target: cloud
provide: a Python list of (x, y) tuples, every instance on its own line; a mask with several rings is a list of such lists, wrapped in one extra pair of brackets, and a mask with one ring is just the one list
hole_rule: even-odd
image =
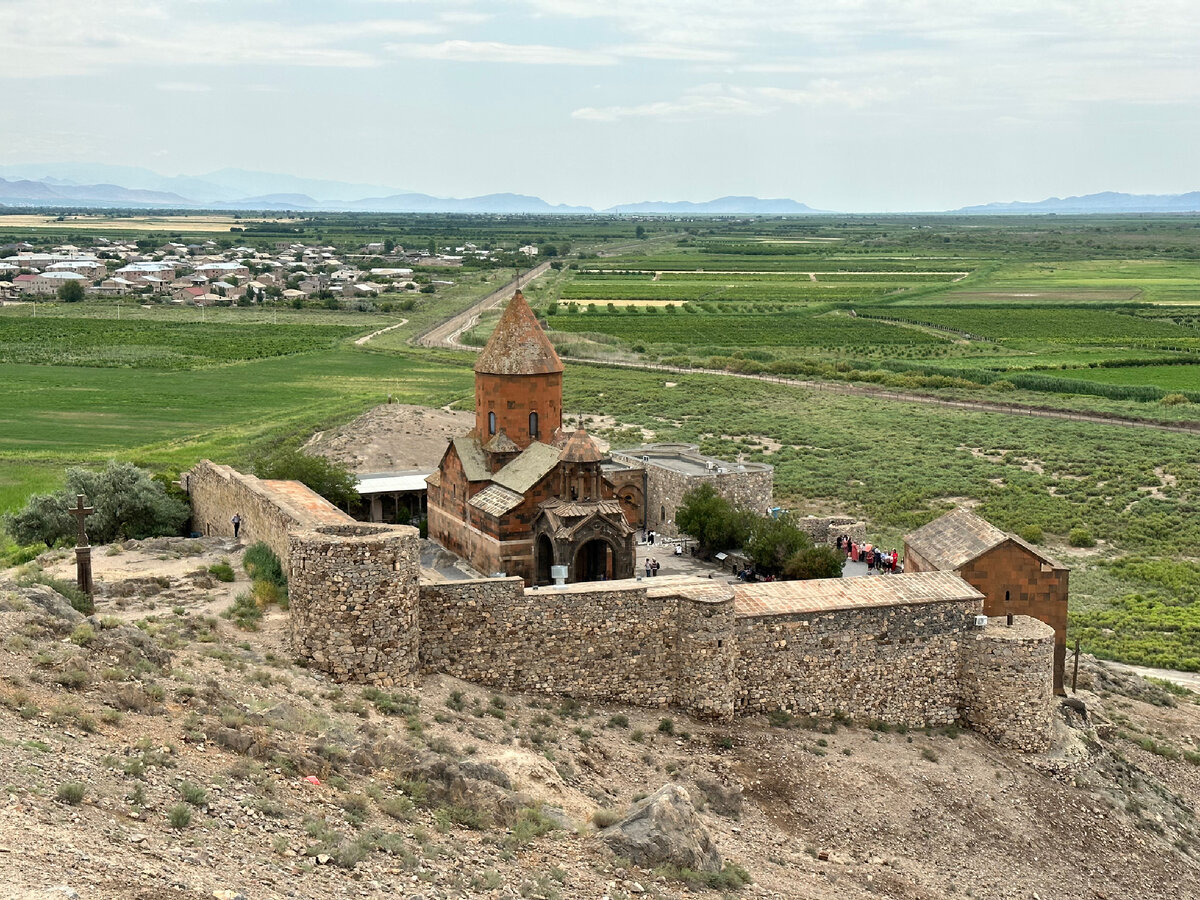
[(204, 93), (212, 90), (211, 85), (193, 82), (163, 82), (157, 84), (156, 88), (161, 91), (171, 92), (194, 93)]
[(850, 87), (835, 81), (820, 79), (803, 88), (745, 87), (722, 83), (706, 84), (690, 89), (676, 99), (628, 106), (585, 107), (574, 110), (571, 117), (583, 121), (612, 122), (634, 118), (650, 118), (674, 121), (688, 121), (727, 116), (764, 116), (788, 107), (812, 107), (834, 104), (840, 107), (857, 109), (890, 99), (894, 92), (877, 86)]
[(618, 60), (610, 54), (553, 46), (534, 44), (513, 44), (489, 41), (449, 40), (434, 44), (391, 44), (386, 48), (398, 55), (412, 58), (467, 62), (528, 64), (533, 65), (565, 65), (588, 66), (613, 65)]

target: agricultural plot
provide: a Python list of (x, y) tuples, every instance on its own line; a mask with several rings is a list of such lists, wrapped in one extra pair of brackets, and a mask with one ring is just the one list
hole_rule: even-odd
[(982, 284), (974, 283), (952, 289), (946, 296), (947, 302), (1010, 302), (1016, 304), (1041, 303), (1108, 303), (1126, 301), (1169, 304), (1200, 304), (1200, 264), (1187, 260), (1121, 259), (1007, 264), (988, 276)]
[(1052, 308), (984, 306), (908, 306), (889, 310), (888, 315), (914, 322), (929, 323), (999, 341), (1043, 344), (1171, 346), (1200, 349), (1200, 330), (1171, 322), (1155, 320), (1108, 310), (1073, 307), (1056, 307)]
[(801, 311), (717, 313), (663, 312), (597, 312), (553, 315), (548, 318), (551, 329), (562, 332), (606, 334), (630, 343), (671, 344), (727, 347), (791, 347), (866, 348), (879, 345), (898, 346), (931, 345), (945, 343), (947, 339), (917, 329), (886, 326), (841, 314), (811, 315)]
[(0, 363), (167, 369), (189, 369), (232, 362), (288, 355), (327, 348), (359, 331), (354, 328), (336, 325), (283, 325), (218, 323), (121, 321), (86, 318), (16, 317), (0, 317)]

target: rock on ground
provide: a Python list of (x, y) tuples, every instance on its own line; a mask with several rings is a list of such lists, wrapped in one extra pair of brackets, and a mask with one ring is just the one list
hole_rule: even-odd
[(617, 855), (627, 857), (637, 865), (650, 867), (666, 863), (703, 872), (721, 871), (722, 859), (707, 828), (698, 817), (687, 791), (676, 784), (667, 784), (634, 806), (623, 820), (601, 832), (601, 837)]

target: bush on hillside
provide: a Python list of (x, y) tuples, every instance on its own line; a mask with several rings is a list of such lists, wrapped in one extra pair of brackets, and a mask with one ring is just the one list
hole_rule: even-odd
[(52, 495), (34, 495), (20, 512), (4, 516), (4, 527), (19, 544), (42, 543), (49, 547), (60, 541), (74, 541), (77, 533), (76, 519), (68, 511), (76, 505), (76, 496), (82, 494), (95, 512), (86, 519), (86, 531), (92, 543), (100, 544), (165, 535), (179, 534), (190, 513), (186, 503), (169, 495), (163, 484), (155, 480), (145, 471), (129, 463), (110, 462), (103, 471), (95, 472), (80, 467), (67, 470), (65, 488)]

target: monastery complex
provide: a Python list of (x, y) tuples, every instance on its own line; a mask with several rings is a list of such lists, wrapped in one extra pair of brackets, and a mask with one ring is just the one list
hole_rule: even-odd
[[(683, 711), (717, 719), (778, 711), (807, 715), (840, 715), (912, 726), (966, 723), (1003, 746), (1037, 752), (1049, 746), (1054, 692), (1062, 690), (1068, 571), (1033, 547), (964, 510), (954, 511), (907, 536), (903, 575), (746, 584), (687, 576), (634, 578), (635, 535), (647, 527), (670, 534), (675, 509), (686, 490), (707, 479), (738, 504), (762, 510), (770, 504), (771, 467), (707, 459), (685, 445), (653, 445), (604, 455), (585, 430), (563, 428), (561, 361), (518, 291), (475, 365), (476, 422), (468, 433), (452, 439), (428, 485), (429, 536), (492, 578), (422, 582), (416, 528), (356, 521), (297, 482), (265, 481), (204, 460), (184, 477), (199, 532), (229, 535), (231, 515), (240, 513), (244, 531), (274, 548), (289, 574), (291, 648), (334, 680), (398, 686), (437, 671), (502, 690), (550, 693)], [(833, 539), (847, 520), (813, 520), (808, 528), (815, 540)]]

